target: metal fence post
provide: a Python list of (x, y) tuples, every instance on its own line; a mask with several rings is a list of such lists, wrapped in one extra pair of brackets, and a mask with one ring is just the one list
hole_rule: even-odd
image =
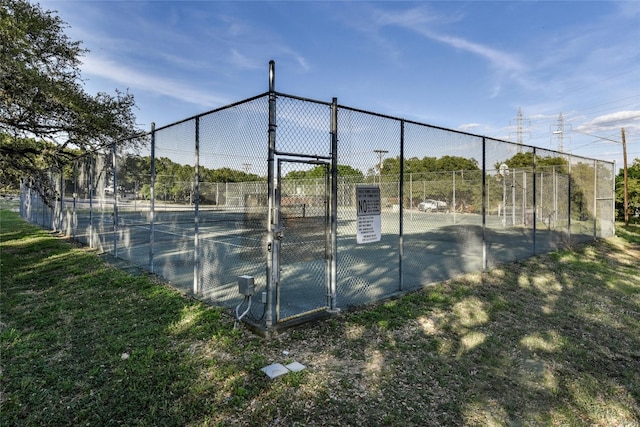
[[(537, 249), (536, 245), (537, 225), (537, 208), (538, 210), (537, 201), (537, 195), (536, 197), (537, 189), (537, 154), (535, 146), (533, 149), (533, 185), (533, 197), (532, 204), (533, 202), (532, 226), (533, 234), (532, 238), (533, 250), (533, 255), (535, 256)], [(541, 188), (542, 191), (542, 185)]]
[[(42, 211), (45, 212), (45, 216), (43, 218), (43, 225), (50, 230), (54, 230), (54, 226), (55, 208), (56, 204), (55, 199), (55, 191), (52, 195), (54, 198), (54, 200), (49, 200), (48, 204), (45, 203), (45, 209)], [(49, 177), (47, 185), (51, 188), (55, 187), (54, 186), (54, 182), (53, 171), (51, 167), (49, 169)], [(43, 198), (46, 193), (46, 188), (42, 188), (41, 191)]]
[(594, 240), (597, 239), (597, 214), (598, 216), (597, 205), (598, 196), (597, 189), (597, 181), (598, 177), (597, 168), (597, 160), (594, 159), (593, 162), (594, 173), (593, 192), (593, 236)]
[(329, 292), (330, 296), (329, 306), (330, 310), (337, 310), (337, 226), (338, 220), (337, 215), (338, 177), (338, 113), (337, 98), (333, 97), (331, 108), (331, 191), (330, 195), (331, 207), (330, 225), (331, 227), (331, 251)]
[(405, 161), (404, 154), (404, 142), (405, 120), (400, 120), (400, 155), (399, 188), (399, 242), (398, 240), (399, 257), (398, 261), (399, 265), (399, 285), (398, 290), (401, 291), (404, 289), (403, 274), (403, 247), (404, 240), (403, 229), (404, 223), (403, 219), (404, 203), (404, 165)]
[[(526, 170), (522, 170), (522, 209), (521, 216), (522, 226), (526, 226), (527, 221), (526, 217), (527, 203), (527, 174)], [(542, 197), (541, 195), (541, 199), (542, 201)]]
[[(511, 222), (512, 226), (516, 226), (516, 178), (517, 170), (514, 168), (511, 175), (512, 179), (511, 186)], [(524, 170), (523, 168), (523, 172), (524, 174)]]
[(275, 78), (275, 63), (272, 59), (269, 63), (269, 88), (268, 121), (268, 169), (267, 173), (268, 187), (267, 191), (268, 195), (267, 246), (267, 266), (266, 289), (267, 298), (266, 305), (266, 316), (265, 320), (267, 329), (273, 326), (276, 317), (274, 299), (278, 273), (278, 269), (277, 260), (274, 267), (274, 261), (277, 254), (274, 253), (274, 201), (274, 161), (276, 142), (276, 101), (275, 86), (274, 82)]
[(74, 160), (73, 173), (73, 197), (72, 218), (72, 222), (71, 226), (72, 230), (72, 239), (76, 241), (77, 229), (77, 197), (78, 193), (77, 182), (77, 160)]
[(93, 155), (90, 155), (89, 158), (89, 247), (93, 249), (94, 247), (94, 240), (93, 236), (94, 232), (93, 225), (93, 206), (94, 184), (94, 170), (95, 168)]
[(117, 200), (118, 196), (117, 177), (117, 143), (112, 143), (112, 162), (113, 184), (113, 234), (114, 256), (117, 257), (118, 255), (118, 204)]
[(25, 191), (24, 178), (22, 175), (20, 178), (20, 192), (19, 213), (22, 218), (25, 218)]
[(453, 221), (454, 226), (456, 223), (456, 205), (457, 207), (456, 200), (456, 170), (452, 171), (452, 182), (453, 186), (452, 197), (452, 201)]
[(554, 204), (554, 230), (557, 228), (558, 224), (558, 208), (559, 210), (558, 201), (558, 184), (559, 186), (558, 179), (558, 175), (556, 171), (556, 167), (554, 166), (552, 172), (553, 170), (554, 192), (554, 200), (553, 198)]
[(613, 232), (613, 236), (615, 236), (616, 206), (615, 208), (616, 201), (616, 192), (615, 194), (616, 185), (615, 176), (616, 164), (615, 159), (612, 165), (611, 164), (611, 169), (610, 173), (612, 178), (611, 181), (612, 188), (611, 189), (613, 198), (611, 202), (611, 224)]
[(151, 159), (150, 184), (150, 209), (149, 218), (150, 224), (149, 228), (150, 232), (149, 239), (149, 271), (154, 274), (154, 243), (155, 235), (154, 237), (155, 228), (155, 180), (156, 176), (155, 165), (155, 123), (151, 122), (151, 148), (150, 155)]
[(43, 189), (43, 185), (41, 180), (38, 184), (37, 192), (38, 198), (38, 213), (40, 217), (39, 222), (41, 226), (45, 227), (47, 223), (47, 212), (48, 206), (44, 202)]
[(57, 223), (56, 228), (57, 226), (59, 232), (65, 232), (66, 236), (66, 230), (64, 230), (64, 198), (65, 194), (64, 181), (64, 172), (62, 166), (60, 168), (60, 175), (58, 180), (59, 188), (59, 199), (60, 197), (59, 206), (59, 211), (56, 219)]
[(200, 182), (199, 173), (199, 160), (200, 138), (200, 118), (198, 115), (195, 119), (195, 152), (194, 191), (195, 195), (194, 230), (194, 268), (193, 291), (196, 295), (200, 293), (202, 284), (201, 281), (200, 255), (199, 242), (199, 180)]
[[(486, 270), (488, 266), (487, 263), (487, 252), (486, 231), (487, 209), (487, 185), (486, 176), (487, 172), (486, 167), (486, 138), (482, 137), (482, 176), (481, 180), (482, 192), (482, 204), (481, 208), (482, 212), (481, 218), (482, 224), (482, 262), (483, 270)], [(454, 213), (455, 211), (455, 205), (454, 207)]]
[(572, 235), (571, 230), (572, 223), (571, 222), (571, 215), (572, 187), (572, 182), (571, 167), (572, 163), (571, 160), (571, 156), (568, 156), (568, 173), (567, 182), (568, 180), (567, 197), (568, 206), (567, 213), (567, 239), (570, 244)]

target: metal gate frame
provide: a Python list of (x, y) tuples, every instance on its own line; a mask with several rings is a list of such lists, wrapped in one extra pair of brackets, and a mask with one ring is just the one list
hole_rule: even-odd
[[(270, 328), (280, 321), (279, 311), (280, 271), (280, 258), (282, 231), (280, 220), (280, 161), (284, 161), (314, 164), (325, 164), (330, 166), (329, 183), (329, 217), (327, 235), (328, 248), (325, 260), (326, 265), (327, 311), (338, 311), (336, 299), (337, 267), (337, 151), (337, 119), (338, 115), (337, 104), (337, 98), (333, 98), (331, 106), (330, 140), (329, 142), (330, 152), (328, 156), (281, 152), (276, 149), (276, 107), (277, 93), (275, 89), (275, 61), (269, 61), (269, 113), (268, 136), (268, 168), (267, 172), (268, 186), (267, 257), (266, 298), (266, 329)], [(303, 316), (309, 313), (300, 313), (297, 317)], [(278, 165), (276, 170), (276, 160)]]

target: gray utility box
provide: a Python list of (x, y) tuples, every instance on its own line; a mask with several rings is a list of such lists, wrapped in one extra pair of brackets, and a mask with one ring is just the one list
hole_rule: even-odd
[(246, 296), (250, 296), (254, 294), (255, 289), (254, 280), (253, 276), (244, 275), (238, 277), (238, 287), (239, 293)]

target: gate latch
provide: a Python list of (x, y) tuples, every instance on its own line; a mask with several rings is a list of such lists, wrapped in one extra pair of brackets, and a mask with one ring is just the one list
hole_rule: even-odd
[(283, 237), (282, 229), (280, 225), (277, 225), (273, 230), (273, 238), (276, 240), (281, 240)]

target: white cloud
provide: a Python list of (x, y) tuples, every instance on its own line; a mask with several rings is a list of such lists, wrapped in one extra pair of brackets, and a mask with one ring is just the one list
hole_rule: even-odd
[(309, 66), (304, 56), (303, 56), (299, 54), (295, 51), (285, 46), (284, 46), (279, 49), (286, 55), (292, 56), (295, 61), (304, 71), (308, 71), (310, 67)]
[(613, 130), (623, 128), (621, 127), (636, 129), (640, 129), (640, 111), (620, 111), (614, 113), (598, 116), (587, 122), (580, 125), (575, 129), (579, 132), (592, 133), (592, 132)]
[[(482, 58), (489, 61), (496, 69), (509, 72), (525, 70), (523, 64), (514, 56), (490, 47), (462, 38), (433, 31), (427, 26), (432, 22), (440, 22), (444, 17), (434, 15), (423, 8), (416, 8), (397, 13), (393, 13), (388, 11), (376, 11), (375, 15), (377, 23), (382, 26), (392, 25), (407, 29), (429, 39), (443, 43), (454, 48), (469, 52)], [(448, 21), (456, 21), (460, 18), (455, 18)]]
[(593, 119), (592, 122), (595, 125), (610, 125), (615, 122), (616, 124), (621, 121), (640, 121), (640, 111), (621, 111), (615, 113), (599, 116)]
[(200, 88), (190, 86), (181, 82), (157, 76), (146, 74), (142, 72), (117, 63), (109, 59), (97, 57), (93, 55), (83, 60), (82, 70), (84, 75), (92, 75), (124, 85), (129, 88), (141, 90), (159, 95), (166, 96), (185, 102), (201, 106), (208, 107), (223, 105), (229, 101), (221, 96), (214, 94), (208, 93)]
[(473, 129), (477, 129), (483, 126), (482, 124), (478, 123), (466, 123), (468, 124), (463, 124), (459, 126), (458, 125), (458, 129), (462, 131), (469, 132), (473, 130)]
[(237, 49), (233, 48), (231, 51), (230, 59), (229, 60), (233, 66), (242, 69), (258, 69), (263, 68), (263, 64), (259, 64), (254, 60), (249, 59), (248, 57), (240, 53)]
[(422, 35), (444, 43), (456, 48), (470, 52), (487, 60), (496, 68), (506, 71), (522, 71), (525, 67), (514, 57), (504, 52), (470, 41), (457, 37), (445, 35), (439, 35), (423, 29), (419, 31)]

